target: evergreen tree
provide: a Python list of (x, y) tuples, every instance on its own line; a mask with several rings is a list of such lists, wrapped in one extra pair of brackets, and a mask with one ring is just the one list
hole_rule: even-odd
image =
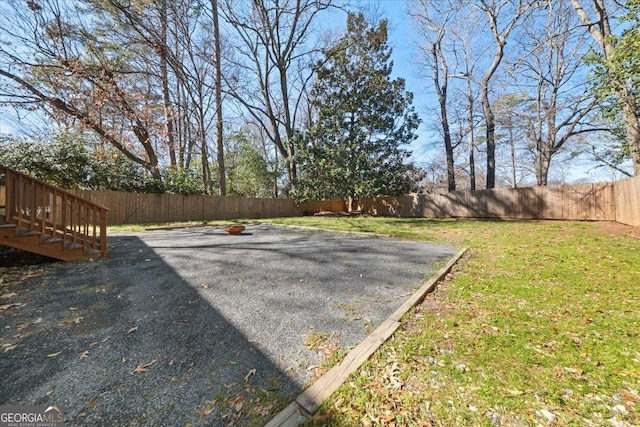
[(363, 15), (350, 13), (348, 17), (346, 34), (331, 48), (326, 51), (324, 61), (318, 65), (316, 82), (311, 93), (313, 106), (317, 114), (308, 136), (302, 143), (298, 155), (300, 170), (298, 189), (300, 198), (332, 198), (351, 199), (381, 195), (395, 195), (411, 191), (411, 181), (405, 161), (410, 153), (402, 147), (415, 139), (419, 120), (412, 105), (413, 95), (405, 90), (405, 82), (402, 78), (391, 79), (393, 64), (390, 60), (391, 50), (387, 44), (387, 21), (383, 20), (375, 27), (369, 26)]

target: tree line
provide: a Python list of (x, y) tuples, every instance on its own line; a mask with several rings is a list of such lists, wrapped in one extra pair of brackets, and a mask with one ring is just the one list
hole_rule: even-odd
[[(432, 170), (443, 168), (447, 190), (514, 185), (532, 175), (538, 185), (546, 185), (553, 164), (586, 151), (599, 163), (629, 174), (640, 172), (640, 127), (638, 119), (638, 15), (640, 0), (417, 0), (404, 3), (416, 46), (416, 59), (425, 85), (434, 96), (434, 108), (419, 115), (403, 78), (394, 78), (388, 36), (388, 21), (356, 9), (348, 0), (58, 0), (0, 1), (4, 16), (0, 24), (0, 104), (23, 116), (35, 111), (45, 115), (56, 129), (41, 142), (2, 135), (0, 162), (67, 186), (160, 192), (237, 194), (262, 197), (345, 198), (400, 194), (424, 189)], [(410, 163), (408, 145), (416, 139), (420, 121), (432, 133), (439, 152), (435, 169)], [(621, 166), (630, 157), (633, 173)]]

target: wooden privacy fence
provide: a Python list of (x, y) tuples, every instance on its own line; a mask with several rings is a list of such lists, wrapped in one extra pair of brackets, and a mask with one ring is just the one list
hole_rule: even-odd
[(108, 191), (99, 191), (77, 190), (76, 194), (101, 205), (109, 207), (109, 224), (116, 224), (187, 221), (219, 220), (242, 218), (250, 218), (254, 219), (276, 217), (298, 216), (323, 210), (340, 211), (345, 209), (343, 201), (315, 201), (298, 206), (293, 199), (248, 198), (228, 196), (130, 193)]
[[(640, 227), (640, 176), (612, 183), (516, 188), (502, 188), (473, 191), (460, 191), (447, 194), (411, 195), (396, 197), (379, 197), (357, 200), (356, 209), (374, 215), (388, 215), (404, 217), (451, 218), (549, 219), (572, 220), (609, 220)], [(325, 211), (337, 212), (346, 210), (346, 201), (312, 201), (299, 205), (292, 199), (254, 199), (237, 197), (161, 194), (141, 194), (104, 191), (75, 191), (74, 193), (97, 204), (109, 207), (109, 223), (113, 224), (245, 218), (261, 218), (305, 215)], [(0, 207), (5, 194), (0, 186)]]
[(373, 215), (390, 215), (404, 217), (443, 218), (478, 218), (523, 219), (592, 220), (609, 220), (640, 227), (640, 176), (611, 183), (604, 183), (518, 188), (501, 188), (472, 191), (461, 191), (445, 194), (411, 195), (396, 197), (379, 197), (357, 200), (357, 209)]
[(358, 209), (368, 213), (380, 215), (395, 215), (403, 217), (447, 218), (493, 218), (516, 219), (554, 219), (577, 220), (615, 220), (615, 192), (613, 183), (566, 186), (530, 187), (522, 188), (501, 188), (473, 191), (459, 191), (446, 194), (412, 195), (397, 197), (381, 197), (358, 200)]

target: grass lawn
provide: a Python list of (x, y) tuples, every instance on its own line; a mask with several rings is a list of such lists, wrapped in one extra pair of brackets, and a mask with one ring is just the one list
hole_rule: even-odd
[(311, 425), (351, 426), (362, 425), (435, 426), (633, 426), (640, 425), (640, 239), (629, 235), (622, 226), (579, 222), (500, 222), (347, 217), (308, 217), (275, 220), (271, 222), (380, 233), (424, 241), (447, 242), (456, 246), (467, 246), (469, 251), (425, 302), (403, 318), (403, 325), (320, 409)]

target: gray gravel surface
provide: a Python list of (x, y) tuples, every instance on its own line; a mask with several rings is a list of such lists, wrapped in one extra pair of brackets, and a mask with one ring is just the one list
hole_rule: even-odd
[[(453, 247), (352, 234), (261, 224), (248, 224), (245, 233), (230, 237), (219, 226), (113, 234), (109, 238), (110, 252), (108, 258), (77, 262), (45, 264), (43, 273), (9, 286), (9, 278), (3, 282), (2, 294), (16, 294), (2, 299), (1, 304), (24, 304), (1, 310), (2, 327), (0, 334), (0, 404), (54, 404), (62, 408), (68, 425), (142, 425), (159, 426), (198, 425), (263, 425), (315, 378), (314, 367), (322, 363), (321, 351), (338, 348), (347, 352), (400, 306), (438, 266), (456, 254)], [(329, 337), (318, 349), (305, 346), (314, 337)]]

